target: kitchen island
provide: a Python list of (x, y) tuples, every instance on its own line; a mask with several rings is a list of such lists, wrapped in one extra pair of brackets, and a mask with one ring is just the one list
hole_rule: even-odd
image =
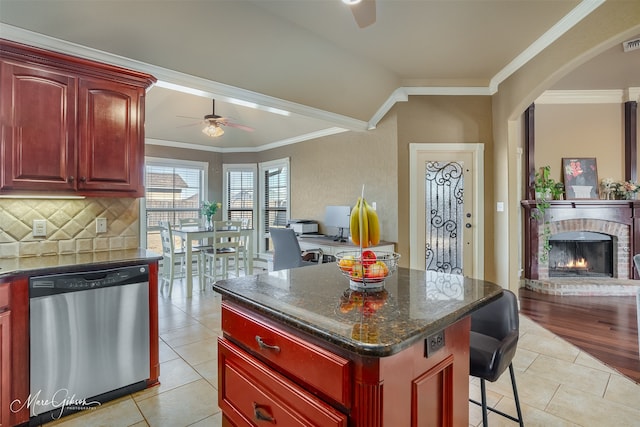
[(378, 291), (361, 292), (350, 289), (349, 280), (343, 276), (335, 264), (325, 264), (216, 282), (212, 288), (222, 295), (222, 336), (218, 341), (218, 403), (223, 412), (223, 425), (248, 425), (260, 420), (280, 425), (390, 426), (468, 426), (469, 313), (498, 297), (502, 291), (498, 285), (460, 276), (400, 268), (386, 281), (384, 288)]

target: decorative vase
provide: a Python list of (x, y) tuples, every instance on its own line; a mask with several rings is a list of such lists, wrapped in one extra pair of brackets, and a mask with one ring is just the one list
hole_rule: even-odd
[(210, 231), (213, 230), (212, 216), (206, 216), (206, 221), (205, 225), (206, 229)]

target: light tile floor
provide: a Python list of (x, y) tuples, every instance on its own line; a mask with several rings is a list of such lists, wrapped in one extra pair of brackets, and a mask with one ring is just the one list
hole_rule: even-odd
[[(91, 410), (78, 413), (46, 425), (47, 427), (126, 426), (178, 427), (182, 426), (211, 427), (221, 425), (221, 416), (217, 403), (217, 362), (216, 337), (220, 335), (220, 297), (208, 287), (202, 294), (195, 290), (193, 298), (186, 298), (182, 291), (183, 287), (177, 281), (171, 299), (160, 294), (159, 306), (161, 385), (124, 397)], [(521, 336), (514, 364), (519, 394), (526, 426), (640, 427), (640, 386), (522, 315), (520, 329)], [(487, 384), (488, 402), (505, 412), (515, 414), (515, 409), (508, 372), (497, 381)], [(481, 408), (470, 403), (469, 412), (469, 426), (482, 426)], [(518, 424), (490, 412), (489, 423), (492, 427), (513, 426)], [(479, 380), (470, 378), (470, 397), (480, 400)]]

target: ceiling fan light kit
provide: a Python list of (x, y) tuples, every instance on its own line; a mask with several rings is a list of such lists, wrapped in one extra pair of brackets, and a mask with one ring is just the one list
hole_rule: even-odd
[(375, 0), (342, 0), (342, 2), (350, 7), (351, 11), (356, 22), (359, 28), (363, 29), (375, 23), (376, 21), (376, 4)]
[(215, 124), (210, 123), (204, 128), (203, 128), (202, 132), (206, 135), (212, 137), (218, 137), (223, 135), (224, 134), (224, 130), (219, 126)]

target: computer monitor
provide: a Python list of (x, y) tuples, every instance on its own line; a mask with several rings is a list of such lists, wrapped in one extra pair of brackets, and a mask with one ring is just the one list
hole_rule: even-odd
[[(336, 236), (334, 240), (339, 241), (346, 241), (345, 235), (349, 235), (351, 206), (326, 206), (324, 223), (325, 227), (337, 228)], [(327, 234), (331, 234), (328, 231)]]

